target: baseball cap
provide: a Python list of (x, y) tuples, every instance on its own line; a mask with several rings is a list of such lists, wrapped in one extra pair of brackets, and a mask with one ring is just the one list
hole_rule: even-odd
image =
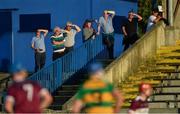
[(160, 4), (158, 7), (158, 11), (160, 12), (164, 12), (162, 6)]
[(68, 21), (66, 24), (68, 27), (68, 25), (72, 25), (72, 22)]
[(9, 71), (11, 74), (16, 73), (23, 71), (27, 71), (26, 70), (21, 63), (14, 63), (16, 64), (12, 64), (9, 69)]
[(90, 74), (94, 74), (98, 72), (98, 71), (102, 71), (103, 69), (103, 68), (101, 63), (94, 63), (90, 64), (90, 65), (88, 69), (88, 73)]

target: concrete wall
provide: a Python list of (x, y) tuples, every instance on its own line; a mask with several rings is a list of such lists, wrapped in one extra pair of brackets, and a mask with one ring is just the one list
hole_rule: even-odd
[[(12, 13), (12, 28), (14, 39), (14, 48), (10, 51), (14, 51), (14, 61), (16, 62), (20, 62), (25, 66), (27, 66), (28, 71), (33, 71), (34, 67), (34, 58), (33, 51), (30, 47), (30, 43), (32, 38), (35, 34), (31, 32), (18, 32), (20, 28), (19, 27), (19, 15), (22, 14), (40, 14), (47, 13), (51, 14), (51, 27), (52, 29), (56, 26), (64, 27), (67, 21), (71, 21), (76, 24), (82, 27), (82, 23), (83, 24), (85, 19), (90, 18), (98, 18), (101, 16), (104, 9), (111, 9), (116, 11), (118, 16), (127, 16), (128, 11), (132, 9), (134, 9), (134, 11), (137, 11), (137, 4), (135, 0), (134, 0), (135, 2), (123, 0), (69, 0), (24, 0), (26, 1), (18, 0), (1, 0), (0, 3), (0, 9), (9, 9), (16, 8), (20, 10), (14, 11)], [(122, 51), (123, 46), (122, 45), (122, 35), (116, 34), (115, 37), (116, 37), (115, 46), (116, 48), (115, 52), (115, 56), (119, 56), (119, 55)], [(51, 33), (47, 36), (46, 42), (47, 54), (46, 65), (50, 64), (51, 63), (52, 49), (49, 37), (50, 37)], [(75, 47), (79, 47), (82, 43), (82, 33), (79, 33), (76, 38), (76, 43)], [(7, 52), (3, 51), (3, 54)], [(0, 49), (1, 50), (3, 50), (3, 48)]]
[(179, 22), (180, 18), (180, 7), (179, 5), (179, 9), (178, 9), (174, 19), (174, 26), (180, 29), (180, 20)]
[(180, 38), (180, 27), (179, 29), (180, 26), (176, 27), (175, 26), (173, 27), (166, 27), (165, 31), (166, 39), (166, 45), (174, 45), (177, 39), (178, 41)]
[(131, 75), (132, 74), (136, 71), (137, 71), (138, 66), (142, 64), (145, 60), (151, 56), (155, 55), (156, 51), (160, 46), (165, 45), (165, 25), (161, 22), (154, 27), (154, 29), (146, 34), (136, 43), (121, 56), (117, 59), (110, 65), (106, 68), (106, 79), (110, 81), (114, 84), (117, 85), (123, 81), (126, 80), (127, 76)]

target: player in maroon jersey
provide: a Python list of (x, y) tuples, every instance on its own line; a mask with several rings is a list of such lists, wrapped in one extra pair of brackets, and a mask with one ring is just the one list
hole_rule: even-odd
[(8, 113), (40, 113), (51, 104), (52, 100), (52, 98), (50, 94), (46, 89), (41, 87), (38, 83), (31, 81), (26, 80), (27, 74), (26, 70), (19, 64), (15, 64), (17, 65), (12, 65), (11, 70), (11, 71), (13, 78), (14, 83), (8, 88), (7, 95), (5, 103), (5, 108)]
[(139, 88), (139, 92), (140, 92), (139, 96), (136, 97), (132, 102), (129, 110), (129, 114), (148, 114), (149, 112), (148, 103), (148, 99), (151, 95), (152, 93), (152, 89), (151, 85), (146, 83), (141, 83), (143, 84), (140, 84)]

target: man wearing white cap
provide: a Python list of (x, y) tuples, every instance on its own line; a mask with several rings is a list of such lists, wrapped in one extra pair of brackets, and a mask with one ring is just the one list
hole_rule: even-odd
[(68, 31), (67, 37), (65, 38), (66, 42), (65, 40), (65, 46), (66, 48), (65, 53), (67, 53), (73, 50), (75, 43), (75, 37), (77, 33), (81, 31), (80, 27), (76, 25), (72, 24), (72, 22), (67, 22), (65, 29), (67, 31)]
[(160, 20), (161, 22), (161, 20), (167, 25), (169, 25), (169, 23), (167, 19), (163, 17), (163, 12), (164, 14), (163, 8), (160, 4), (158, 7), (159, 14), (157, 15), (162, 18)]

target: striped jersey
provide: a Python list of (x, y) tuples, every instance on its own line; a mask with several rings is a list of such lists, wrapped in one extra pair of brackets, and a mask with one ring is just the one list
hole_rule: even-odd
[(113, 89), (114, 89), (112, 84), (111, 84), (99, 79), (93, 80), (94, 79), (89, 79), (91, 80), (86, 81), (81, 88), (78, 93), (76, 97), (76, 99), (82, 100), (85, 105), (85, 109), (84, 111), (88, 113), (113, 113), (114, 110), (113, 109), (114, 99), (112, 93)]
[[(65, 36), (62, 34), (58, 35), (60, 36), (51, 36), (51, 40), (53, 48), (53, 52), (64, 52), (65, 50), (65, 44), (64, 46), (65, 40)], [(54, 41), (58, 43), (58, 42), (61, 44), (55, 44), (53, 43)]]

